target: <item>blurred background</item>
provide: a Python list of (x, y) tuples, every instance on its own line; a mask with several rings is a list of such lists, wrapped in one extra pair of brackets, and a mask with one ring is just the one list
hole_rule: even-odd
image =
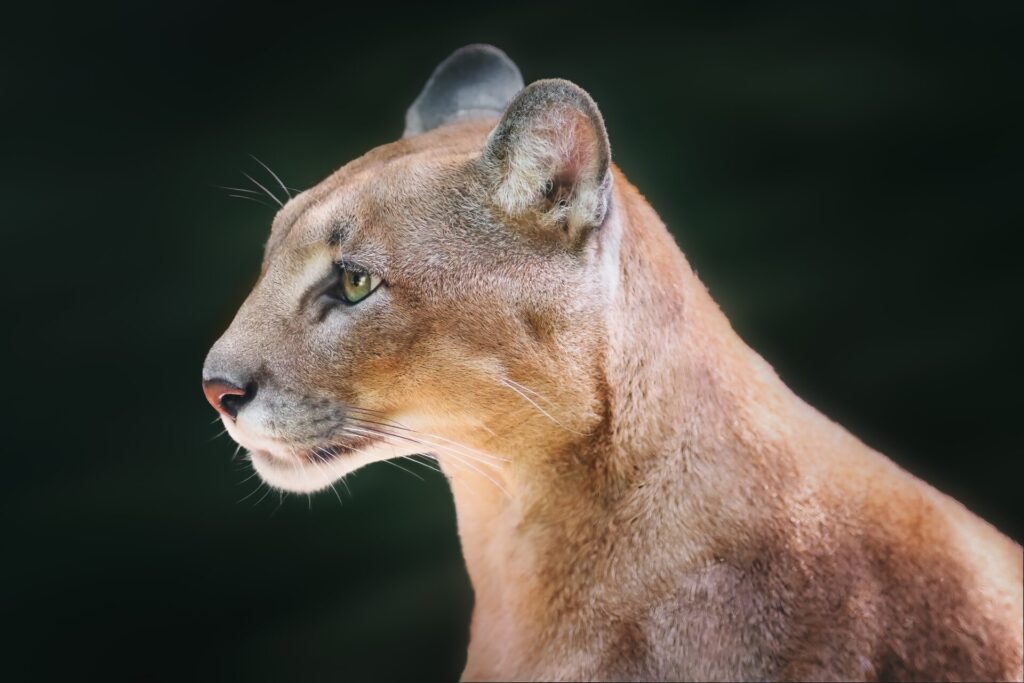
[(1019, 541), (1024, 535), (1018, 495), (1021, 456), (1018, 375), (1022, 278), (1010, 237), (1021, 225), (1020, 3), (714, 3), (677, 5), (669, 15), (629, 4), (616, 7), (516, 4), (308, 9), (287, 5), (180, 1), (168, 3), (51, 4), (7, 10), (0, 34), (0, 182), (4, 308), (4, 428), (2, 605), (6, 624), (4, 666), (30, 678), (70, 670), (83, 679), (115, 674), (149, 678), (238, 676), (247, 679), (457, 678), (463, 662), (472, 595), (461, 561), (450, 496), (441, 477), (420, 468), (422, 480), (382, 463), (356, 473), (340, 496), (264, 496), (219, 429), (198, 385), (202, 360), (254, 282), (272, 212), (214, 187), (245, 182), (239, 172), (262, 173), (249, 154), (266, 161), (291, 187), (306, 188), (363, 151), (401, 136), (404, 112), (437, 62), (463, 43), (491, 41), (517, 61), (527, 81), (555, 76), (572, 79), (592, 93), (605, 114), (616, 161), (658, 210), (738, 331), (798, 393), (907, 468), (953, 495)]

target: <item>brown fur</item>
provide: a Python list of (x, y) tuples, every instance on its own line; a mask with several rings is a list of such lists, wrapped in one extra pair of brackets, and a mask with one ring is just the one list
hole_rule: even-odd
[[(334, 426), (353, 420), (352, 405), (432, 436), (435, 448), (390, 439), (397, 454), (434, 450), (452, 485), (466, 562), (477, 595), (466, 679), (1020, 680), (1022, 675), (1022, 549), (954, 501), (904, 472), (795, 397), (767, 365), (736, 336), (650, 206), (607, 158), (603, 124), (589, 97), (570, 84), (550, 82), (511, 106), (494, 135), (495, 120), (463, 121), (375, 149), (287, 204), (274, 222), (260, 281), (207, 361), (206, 377), (257, 378), (260, 393), (229, 427), (270, 484), (299, 487), (317, 471), (301, 454), (339, 438)], [(314, 289), (342, 256), (382, 275), (386, 285), (364, 302), (346, 310), (316, 311)], [(523, 172), (521, 140), (538, 141), (530, 155), (565, 142), (573, 182), (537, 183), (538, 164)], [(363, 463), (355, 451), (326, 464), (339, 476)], [(554, 139), (566, 128), (538, 117), (568, 113), (573, 140)], [(503, 377), (529, 389), (533, 405), (502, 382)], [(472, 453), (487, 453), (503, 460), (469, 462)], [(514, 146), (494, 154), (501, 139)]]

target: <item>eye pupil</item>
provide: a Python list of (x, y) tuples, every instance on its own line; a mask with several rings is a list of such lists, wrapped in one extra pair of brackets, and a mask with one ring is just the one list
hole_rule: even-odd
[(349, 303), (356, 303), (367, 297), (372, 291), (374, 287), (373, 282), (369, 274), (364, 271), (346, 268), (342, 270), (341, 277), (341, 290), (342, 297)]

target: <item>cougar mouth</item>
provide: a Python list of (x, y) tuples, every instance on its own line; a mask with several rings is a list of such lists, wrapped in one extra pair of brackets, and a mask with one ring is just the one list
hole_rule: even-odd
[(340, 457), (358, 452), (383, 441), (379, 436), (347, 436), (344, 443), (332, 443), (327, 445), (309, 448), (301, 452), (302, 459), (313, 464), (320, 464), (328, 462)]
[[(333, 440), (323, 439), (321, 445), (313, 446), (294, 444), (278, 439), (261, 439), (247, 449), (252, 459), (257, 459), (266, 466), (281, 470), (292, 469), (306, 465), (321, 465), (350, 456), (385, 441), (383, 437), (375, 434), (355, 434), (347, 433)], [(248, 445), (240, 439), (236, 438), (244, 446)]]
[(301, 446), (250, 450), (250, 463), (266, 484), (273, 488), (296, 493), (313, 493), (330, 487), (333, 482), (362, 467), (373, 462), (387, 459), (393, 455), (391, 448), (387, 448), (387, 440), (373, 435), (347, 438), (342, 442), (329, 442), (317, 447)]

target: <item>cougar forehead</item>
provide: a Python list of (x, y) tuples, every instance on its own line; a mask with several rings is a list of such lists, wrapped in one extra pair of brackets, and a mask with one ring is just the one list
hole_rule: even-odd
[[(295, 272), (320, 261), (322, 252), (331, 252), (336, 259), (353, 259), (363, 266), (380, 270), (388, 284), (433, 301), (458, 298), (461, 309), (493, 304), (493, 296), (506, 303), (535, 299), (538, 305), (551, 303), (579, 272), (579, 258), (549, 242), (509, 228), (510, 219), (492, 206), (492, 188), (476, 163), (494, 120), (475, 120), (452, 125), (380, 147), (345, 166), (285, 206), (274, 223), (264, 258), (265, 272), (279, 259)], [(291, 287), (282, 287), (274, 293), (284, 296)]]
[(265, 264), (276, 248), (290, 236), (293, 244), (309, 241), (332, 239), (336, 242), (357, 226), (361, 232), (374, 231), (379, 239), (393, 239), (395, 232), (410, 223), (422, 230), (431, 227), (430, 217), (447, 199), (443, 191), (445, 182), (462, 183), (464, 191), (471, 176), (464, 169), (465, 163), (478, 154), (493, 122), (482, 121), (441, 129), (415, 138), (403, 139), (378, 147), (346, 165), (284, 206), (275, 218), (265, 254)]

